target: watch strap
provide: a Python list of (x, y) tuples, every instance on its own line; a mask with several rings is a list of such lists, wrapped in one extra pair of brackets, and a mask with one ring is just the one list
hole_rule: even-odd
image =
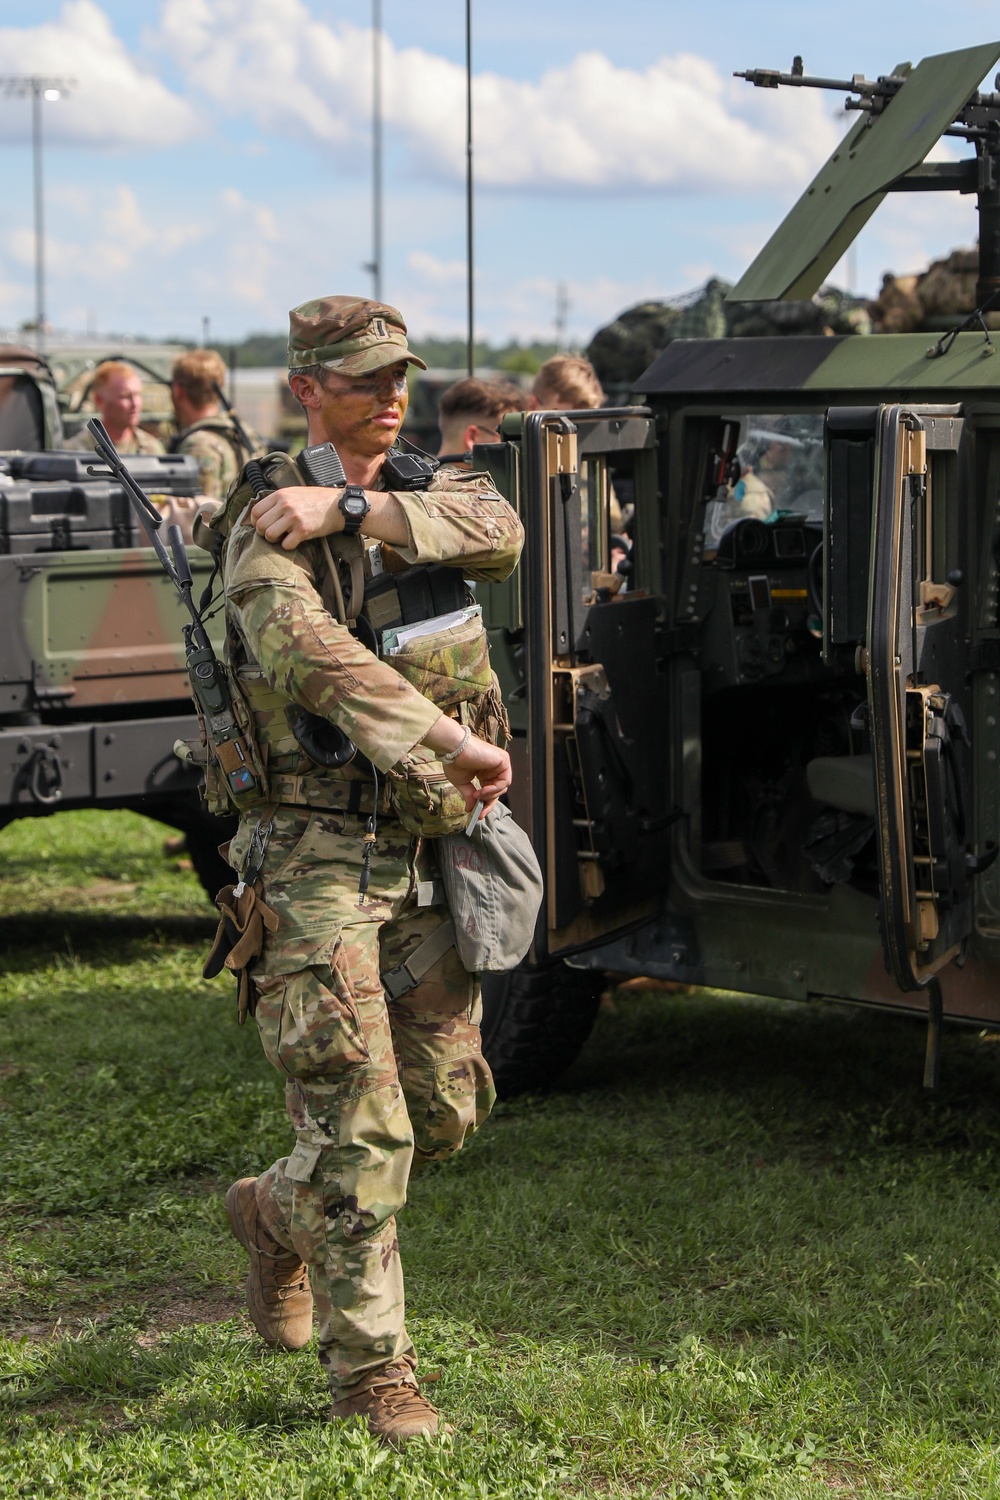
[[(338, 505), (344, 518), (343, 533), (348, 536), (357, 535), (365, 518), (371, 509), (363, 488), (357, 485), (347, 485)], [(364, 508), (360, 513), (353, 513), (346, 508), (345, 502), (349, 499), (359, 498), (363, 504)]]

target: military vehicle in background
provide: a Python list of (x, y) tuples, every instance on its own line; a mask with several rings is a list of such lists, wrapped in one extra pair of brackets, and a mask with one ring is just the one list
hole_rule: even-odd
[(637, 380), (672, 339), (861, 334), (869, 334), (874, 330), (868, 302), (829, 285), (809, 299), (774, 300), (751, 304), (728, 301), (733, 285), (714, 276), (702, 287), (682, 297), (642, 302), (628, 309), (595, 333), (584, 353), (593, 365), (609, 400), (626, 400)]
[[(0, 476), (0, 595), (4, 646), (0, 654), (0, 827), (16, 818), (84, 807), (131, 808), (183, 831), (192, 862), (208, 892), (214, 895), (230, 873), (216, 851), (230, 826), (203, 811), (197, 772), (174, 757), (173, 744), (198, 733), (186, 674), (181, 629), (185, 617), (171, 585), (140, 532), (120, 485), (89, 472), (97, 462), (85, 453), (62, 451), (63, 431), (57, 376), (51, 365), (29, 350), (0, 347)], [(198, 470), (194, 458), (171, 455), (130, 459), (130, 467), (147, 490), (167, 503), (197, 494)], [(69, 374), (69, 401), (86, 410), (87, 367)], [(212, 564), (192, 558), (197, 578), (206, 580)]]
[[(503, 1092), (542, 1086), (560, 1071), (589, 1032), (605, 976), (640, 976), (782, 998), (834, 997), (928, 1017), (926, 1082), (936, 1078), (942, 1018), (1000, 1029), (1000, 363), (984, 319), (1000, 302), (1000, 93), (979, 94), (978, 81), (1000, 60), (1000, 43), (929, 58), (876, 80), (832, 81), (762, 70), (744, 75), (760, 87), (840, 87), (861, 117), (717, 311), (725, 319), (807, 304), (887, 192), (949, 189), (976, 193), (981, 231), (975, 310), (936, 340), (925, 333), (723, 337), (672, 338), (632, 383), (631, 403), (609, 410), (507, 415), (501, 443), (477, 451), (526, 523), (525, 555), (511, 581), (478, 589), (514, 726), (512, 803), (541, 857), (547, 890), (531, 956), (518, 971), (485, 979), (484, 1045)], [(613, 564), (611, 489), (634, 504), (632, 554), (624, 577)], [(976, 155), (960, 162), (924, 161), (943, 132), (971, 142)], [(765, 514), (740, 511), (749, 493), (768, 496)]]

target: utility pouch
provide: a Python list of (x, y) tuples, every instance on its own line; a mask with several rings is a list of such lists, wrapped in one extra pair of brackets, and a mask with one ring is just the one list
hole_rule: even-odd
[[(190, 759), (203, 764), (207, 810), (217, 815), (247, 811), (268, 802), (267, 780), (264, 759), (257, 743), (252, 713), (245, 698), (236, 672), (220, 662), (228, 684), (230, 705), (233, 719), (239, 732), (224, 739), (215, 738), (211, 720), (195, 699), (201, 733), (201, 752), (188, 742)], [(240, 790), (243, 780), (247, 790)], [(242, 774), (250, 770), (251, 778)]]
[(238, 983), (238, 1024), (243, 1025), (248, 1014), (254, 1014), (251, 999), (250, 971), (254, 961), (262, 951), (265, 931), (275, 932), (280, 924), (277, 915), (262, 899), (263, 883), (258, 879), (252, 886), (242, 883), (225, 886), (215, 898), (221, 916), (212, 946), (202, 971), (204, 979), (215, 978), (225, 967), (236, 975)]
[(424, 696), (442, 710), (481, 697), (490, 688), (492, 681), (487, 637), (479, 606), (469, 606), (452, 614), (423, 621), (413, 626), (386, 630), (383, 635), (382, 652), (384, 660)]
[(469, 816), (463, 795), (447, 777), (432, 752), (418, 744), (388, 774), (389, 801), (393, 811), (405, 830), (412, 835), (432, 838), (459, 831), (467, 824)]

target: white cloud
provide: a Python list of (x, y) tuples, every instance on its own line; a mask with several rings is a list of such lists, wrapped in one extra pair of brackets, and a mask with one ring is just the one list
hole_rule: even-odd
[[(807, 178), (843, 134), (819, 96), (754, 98), (746, 85), (724, 77), (710, 60), (690, 54), (662, 57), (641, 70), (617, 66), (599, 52), (588, 52), (528, 83), (484, 71), (474, 80), (474, 118), (477, 185), (492, 189), (703, 192), (766, 189)], [(165, 0), (158, 39), (181, 66), (194, 86), (227, 112), (253, 115), (263, 127), (323, 145), (356, 164), (369, 136), (372, 33), (348, 25), (330, 26), (312, 16), (302, 0)], [(459, 182), (464, 171), (465, 78), (462, 66), (418, 48), (399, 49), (383, 37), (384, 117), (390, 141), (399, 141), (427, 175)]]
[(465, 280), (467, 272), (466, 262), (462, 260), (444, 260), (424, 250), (417, 249), (407, 252), (406, 263), (419, 280), (434, 285), (453, 285), (456, 281), (461, 282)]
[[(556, 303), (560, 285), (564, 287), (569, 299), (569, 340), (575, 346), (587, 343), (593, 331), (639, 300), (665, 295), (662, 283), (656, 276), (630, 280), (603, 276), (560, 283), (554, 278), (535, 275), (499, 279), (477, 272), (476, 305), (477, 336), (495, 341), (549, 339), (554, 336)], [(465, 264), (460, 261), (443, 261), (429, 253), (415, 249), (406, 256), (411, 278), (407, 278), (394, 294), (405, 311), (409, 328), (414, 335), (465, 336)]]
[[(0, 54), (5, 74), (55, 76), (76, 82), (68, 98), (43, 105), (45, 139), (56, 142), (95, 147), (150, 147), (170, 145), (192, 137), (198, 125), (195, 108), (138, 65), (115, 34), (105, 13), (93, 0), (66, 0), (58, 19), (30, 28), (0, 28)], [(28, 101), (7, 98), (0, 100), (0, 142), (26, 140), (31, 129)]]
[(857, 255), (863, 269), (863, 282), (877, 292), (883, 272), (891, 270), (898, 275), (924, 270), (931, 260), (947, 256), (954, 247), (973, 247), (979, 238), (975, 196), (945, 192), (929, 192), (925, 194), (889, 194), (857, 239)]

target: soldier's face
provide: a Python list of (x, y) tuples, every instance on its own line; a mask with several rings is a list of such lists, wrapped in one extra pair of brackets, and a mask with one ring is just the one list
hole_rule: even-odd
[(354, 378), (327, 371), (322, 388), (317, 386), (319, 401), (317, 412), (328, 438), (337, 447), (343, 446), (361, 455), (373, 457), (388, 450), (395, 440), (408, 406), (407, 362), (403, 360), (371, 375)]
[(142, 386), (140, 377), (136, 374), (111, 376), (102, 389), (94, 393), (94, 403), (106, 424), (117, 431), (136, 426), (142, 411)]

